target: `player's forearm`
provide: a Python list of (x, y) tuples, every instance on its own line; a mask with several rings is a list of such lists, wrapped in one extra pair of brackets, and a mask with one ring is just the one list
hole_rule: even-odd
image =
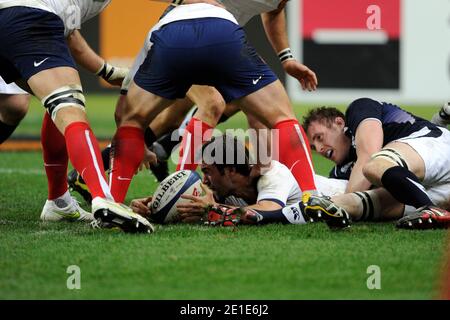
[(91, 73), (95, 73), (103, 66), (104, 60), (93, 50), (82, 36), (78, 30), (75, 30), (67, 39), (68, 45), (72, 54), (72, 55), (77, 63)]
[(355, 164), (352, 170), (348, 184), (346, 189), (346, 193), (369, 190), (368, 189), (371, 187), (371, 183), (365, 177), (362, 170), (365, 164), (368, 162), (369, 158), (367, 155), (367, 157), (361, 156)]
[(277, 10), (272, 12), (264, 13), (261, 15), (264, 28), (265, 32), (272, 47), (277, 54), (281, 51), (289, 47), (289, 43), (286, 28), (285, 10)]

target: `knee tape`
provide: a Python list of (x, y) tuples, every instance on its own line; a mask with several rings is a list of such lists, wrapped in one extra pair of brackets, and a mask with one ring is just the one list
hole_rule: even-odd
[(407, 163), (406, 162), (398, 152), (393, 149), (382, 149), (382, 150), (372, 155), (372, 159), (379, 158), (381, 158), (385, 160), (395, 164), (401, 167), (408, 169)]
[(83, 94), (82, 87), (79, 85), (68, 85), (60, 88), (54, 91), (46, 97), (42, 99), (41, 103), (47, 110), (53, 120), (55, 120), (56, 115), (59, 110), (65, 107), (73, 107), (85, 110), (85, 98)]

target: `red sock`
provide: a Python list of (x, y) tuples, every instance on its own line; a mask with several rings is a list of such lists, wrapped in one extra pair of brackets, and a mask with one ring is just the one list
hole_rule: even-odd
[(212, 127), (206, 123), (198, 119), (193, 117), (188, 124), (185, 129), (179, 154), (179, 158), (178, 163), (176, 170), (191, 170), (195, 171), (200, 161), (200, 158), (198, 154), (201, 149), (203, 143), (211, 138), (212, 134)]
[(66, 127), (65, 132), (65, 137), (68, 154), (73, 167), (79, 172), (91, 192), (92, 198), (99, 197), (112, 199), (109, 187), (106, 181), (103, 169), (103, 164), (101, 155), (97, 140), (94, 135), (88, 124), (84, 122), (74, 122)]
[[(296, 179), (302, 191), (311, 190), (316, 190), (310, 146), (304, 130), (297, 120), (293, 119), (281, 121), (276, 124), (273, 129), (278, 129), (278, 143), (279, 161), (288, 167)], [(273, 141), (275, 144), (277, 141), (277, 137), (275, 134)]]
[(137, 171), (144, 157), (144, 132), (140, 129), (135, 127), (126, 126), (118, 128), (112, 143), (112, 151), (113, 157), (111, 163), (110, 182), (109, 180), (111, 191), (115, 200), (122, 203), (125, 199), (129, 186), (134, 175)]
[(68, 156), (67, 152), (65, 139), (64, 137), (57, 128), (51, 119), (50, 115), (46, 112), (43, 120), (41, 132), (41, 141), (43, 152), (44, 165), (48, 182), (48, 199), (53, 200), (63, 195), (68, 190), (67, 179)]

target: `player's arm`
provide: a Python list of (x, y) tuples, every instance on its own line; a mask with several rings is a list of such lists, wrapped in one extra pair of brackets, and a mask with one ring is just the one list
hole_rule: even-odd
[(347, 187), (346, 193), (368, 190), (370, 188), (371, 184), (365, 177), (362, 170), (364, 166), (371, 159), (371, 155), (381, 150), (383, 143), (383, 131), (381, 122), (377, 119), (368, 119), (363, 121), (359, 124), (355, 134), (355, 140), (357, 159), (353, 167)]
[(286, 73), (297, 79), (301, 84), (303, 89), (311, 91), (317, 89), (318, 81), (315, 73), (306, 66), (302, 64), (293, 58), (289, 45), (286, 29), (285, 6), (287, 1), (282, 1), (278, 9), (261, 15), (264, 28), (267, 36), (274, 50), (278, 55), (284, 69)]
[(90, 72), (102, 77), (112, 85), (120, 85), (128, 72), (127, 68), (116, 67), (109, 64), (92, 49), (78, 30), (74, 30), (67, 38), (68, 46), (76, 62), (81, 66)]
[(168, 3), (175, 5), (187, 4), (202, 3), (206, 3), (222, 7), (225, 7), (217, 1), (213, 0), (149, 0), (152, 1)]

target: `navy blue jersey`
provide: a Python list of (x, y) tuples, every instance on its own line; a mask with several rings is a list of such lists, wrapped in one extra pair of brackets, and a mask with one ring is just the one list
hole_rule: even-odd
[(368, 98), (361, 98), (352, 102), (347, 109), (345, 115), (346, 126), (345, 130), (346, 134), (352, 141), (352, 146), (346, 160), (341, 164), (334, 167), (330, 172), (329, 177), (339, 179), (349, 179), (354, 164), (357, 158), (354, 142), (357, 128), (361, 122), (367, 119), (377, 119), (381, 122), (383, 131), (383, 146), (398, 139), (407, 137), (414, 133), (426, 128), (425, 132), (420, 136), (437, 137), (442, 136), (442, 132), (437, 126), (422, 118), (415, 116), (395, 105), (383, 102), (382, 103)]
[(383, 102), (381, 103), (368, 98), (361, 98), (352, 102), (347, 109), (345, 114), (346, 126), (346, 134), (354, 141), (356, 131), (360, 123), (367, 119), (377, 119), (381, 122), (384, 136), (383, 141), (383, 146), (395, 140), (406, 137), (424, 128), (430, 129), (422, 136), (439, 137), (442, 133), (437, 126), (426, 120), (411, 114), (397, 106), (392, 104)]
[(350, 179), (351, 172), (355, 163), (357, 158), (356, 153), (356, 149), (352, 145), (349, 152), (349, 153), (346, 158), (342, 163), (342, 164), (334, 166), (330, 172), (329, 175), (330, 178), (346, 180)]

